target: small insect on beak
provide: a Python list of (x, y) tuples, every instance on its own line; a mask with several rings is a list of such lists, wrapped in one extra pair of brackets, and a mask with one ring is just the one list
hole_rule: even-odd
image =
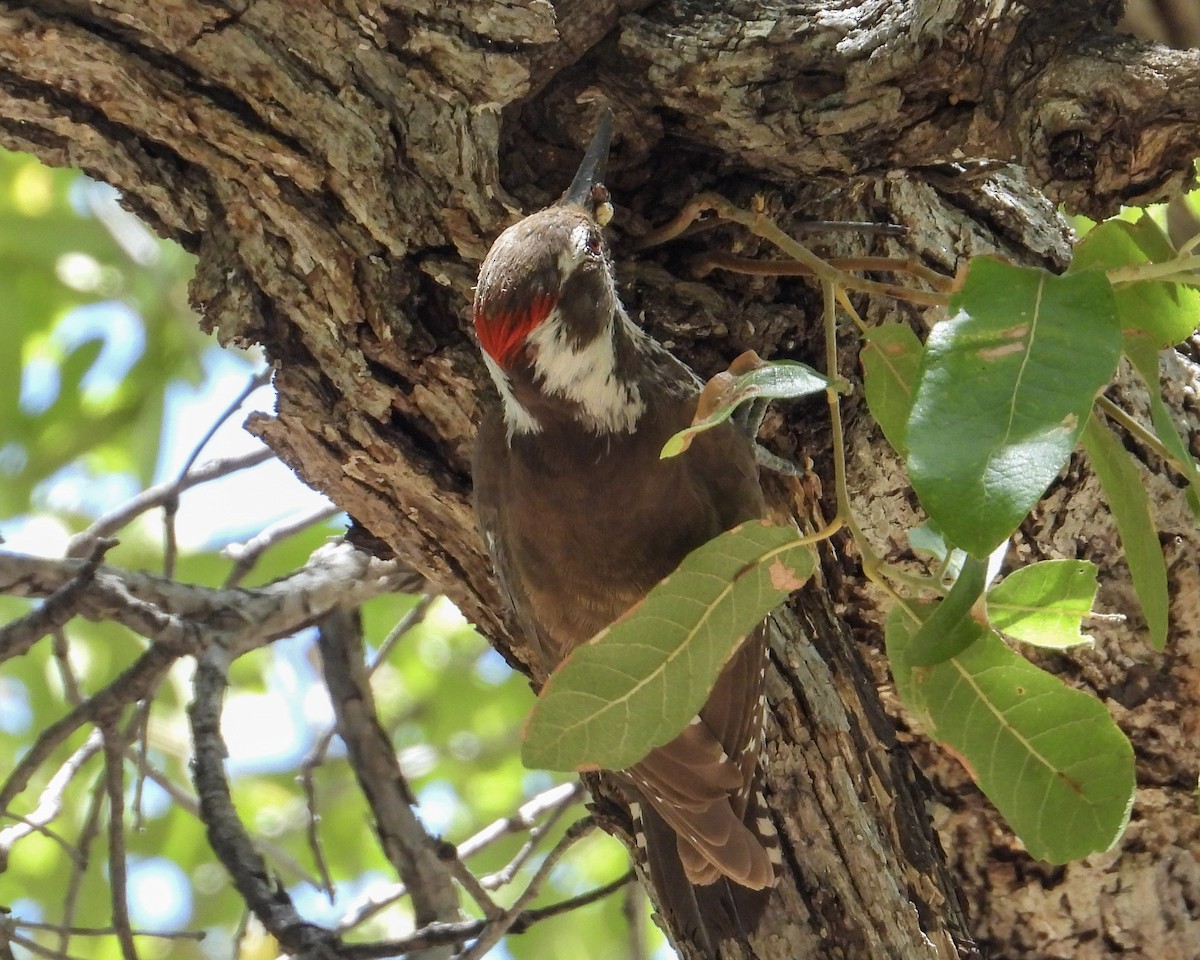
[(613, 130), (613, 112), (607, 108), (602, 116), (572, 183), (558, 203), (562, 204), (575, 203), (591, 212), (599, 225), (604, 226), (612, 219), (613, 211), (608, 192), (603, 183)]

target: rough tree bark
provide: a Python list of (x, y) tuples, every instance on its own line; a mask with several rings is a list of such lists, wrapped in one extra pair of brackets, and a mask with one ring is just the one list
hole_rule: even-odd
[[(1069, 259), (1069, 234), (1055, 204), (1097, 216), (1177, 192), (1200, 151), (1200, 53), (1171, 51), (1115, 34), (1115, 0), (1053, 2), (738, 0), (462, 0), (157, 0), (0, 2), (0, 143), (114, 183), (139, 215), (200, 257), (192, 294), (205, 324), (225, 342), (262, 344), (275, 367), (279, 411), (249, 425), (305, 479), (351, 513), (360, 541), (393, 553), (436, 582), (519, 664), (470, 512), (469, 450), (486, 378), (469, 333), (467, 306), (478, 260), (500, 228), (563, 189), (601, 103), (616, 109), (618, 137), (609, 180), (619, 209), (613, 237), (626, 299), (636, 317), (706, 375), (748, 347), (768, 356), (819, 357), (816, 296), (802, 281), (692, 276), (688, 255), (743, 242), (742, 255), (768, 252), (728, 229), (634, 257), (628, 239), (668, 217), (699, 189), (716, 189), (743, 203), (759, 192), (784, 227), (806, 217), (894, 220), (910, 227), (902, 241), (835, 239), (833, 252), (908, 253), (949, 272), (966, 256), (993, 251), (1019, 261), (1059, 267)], [(845, 542), (823, 552), (823, 575), (777, 618), (767, 785), (787, 847), (789, 872), (758, 935), (727, 947), (727, 957), (949, 958), (985, 950), (990, 957), (1191, 957), (1200, 935), (1200, 823), (1195, 810), (1200, 653), (1196, 530), (1162, 465), (1142, 450), (1173, 575), (1173, 635), (1167, 655), (1153, 655), (1132, 624), (1096, 628), (1096, 648), (1050, 658), (1061, 675), (1103, 697), (1138, 749), (1139, 793), (1130, 832), (1112, 853), (1054, 869), (1028, 858), (953, 758), (908, 730), (880, 665), (880, 601), (866, 586)], [(1097, 558), (1104, 571), (1102, 608), (1132, 615), (1133, 604), (1113, 531), (1085, 463), (1074, 462), (1017, 540), (1023, 555)], [(879, 434), (851, 401), (849, 444), (856, 508), (884, 552), (897, 557), (918, 510)], [(768, 479), (777, 505), (809, 521), (825, 508), (829, 441), (823, 407), (799, 403), (771, 415), (765, 437), (778, 453), (815, 463), (804, 484)], [(1165, 373), (1174, 407), (1196, 437), (1195, 358), (1179, 357)], [(868, 316), (919, 316), (876, 301), (862, 306)], [(847, 347), (841, 372), (854, 376), (853, 348)], [(1137, 411), (1136, 389), (1118, 398)]]

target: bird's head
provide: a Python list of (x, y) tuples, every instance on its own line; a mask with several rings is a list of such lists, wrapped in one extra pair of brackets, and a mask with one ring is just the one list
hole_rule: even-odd
[(536, 432), (540, 426), (521, 396), (535, 390), (540, 396), (565, 401), (579, 418), (599, 432), (631, 429), (641, 408), (636, 386), (626, 383), (619, 370), (621, 346), (639, 340), (643, 336), (625, 315), (616, 291), (613, 268), (602, 230), (613, 212), (601, 182), (612, 132), (612, 114), (606, 111), (569, 189), (557, 203), (512, 225), (497, 238), (482, 264), (474, 296), (473, 321), (487, 365), (501, 392), (511, 432)]
[(556, 204), (527, 217), (505, 230), (495, 241), (483, 263), (475, 291), (473, 320), (482, 350), (502, 369), (509, 370), (523, 357), (530, 335), (549, 320), (558, 322), (581, 344), (594, 338), (615, 309), (612, 270), (600, 223), (586, 206), (574, 202)]

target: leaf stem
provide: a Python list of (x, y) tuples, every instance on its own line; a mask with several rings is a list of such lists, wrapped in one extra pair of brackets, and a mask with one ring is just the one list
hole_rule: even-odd
[(945, 596), (948, 591), (942, 584), (939, 578), (932, 576), (912, 573), (896, 565), (882, 560), (879, 565), (880, 572), (893, 580), (903, 584), (915, 591), (929, 591), (934, 592), (941, 596)]
[(840, 395), (834, 385), (839, 376), (836, 327), (836, 306), (840, 299), (845, 306), (845, 295), (833, 278), (822, 278), (824, 328), (826, 355), (826, 374), (830, 379), (830, 387), (825, 390), (830, 411), (836, 498), (837, 503), (835, 518), (826, 526), (830, 533), (845, 525), (859, 552), (864, 575), (896, 602), (908, 610), (907, 601), (881, 576), (882, 560), (875, 552), (854, 518), (848, 489), (843, 422), (840, 413)]
[(851, 303), (844, 289), (838, 287), (836, 290), (837, 301), (855, 324), (858, 328), (860, 335), (865, 337), (868, 331), (868, 327)]
[[(813, 276), (815, 271), (807, 263), (797, 259), (779, 260), (766, 260), (754, 258), (745, 258), (721, 252), (708, 252), (693, 260), (693, 266), (701, 278), (716, 269), (747, 275), (770, 276)], [(829, 266), (841, 271), (867, 271), (905, 273), (926, 281), (940, 293), (946, 293), (953, 283), (952, 279), (929, 268), (912, 258), (864, 257), (830, 258), (825, 261)]]
[(1188, 255), (1200, 244), (1200, 233), (1196, 233), (1183, 242), (1179, 247), (1177, 253), (1181, 257)]
[[(819, 280), (832, 282), (842, 287), (930, 306), (945, 306), (949, 300), (944, 293), (913, 289), (902, 285), (861, 279), (821, 258), (786, 233), (760, 210), (745, 211), (717, 193), (707, 192), (699, 195), (682, 208), (675, 218), (660, 228), (643, 236), (635, 246), (638, 250), (664, 243), (681, 235), (706, 211), (713, 211), (719, 218), (740, 224), (754, 234), (766, 240), (797, 262), (787, 268), (793, 271), (806, 270)], [(896, 268), (924, 277), (923, 266), (899, 261)]]
[(1147, 263), (1127, 265), (1109, 270), (1106, 274), (1111, 284), (1127, 283), (1150, 280), (1163, 280), (1172, 279), (1187, 282), (1195, 282), (1197, 278), (1192, 271), (1200, 270), (1200, 255), (1179, 256), (1161, 263)]
[(1096, 406), (1105, 412), (1110, 418), (1118, 423), (1140, 443), (1150, 448), (1160, 457), (1185, 477), (1189, 475), (1186, 467), (1162, 442), (1154, 432), (1139, 422), (1108, 397), (1102, 395), (1096, 398)]

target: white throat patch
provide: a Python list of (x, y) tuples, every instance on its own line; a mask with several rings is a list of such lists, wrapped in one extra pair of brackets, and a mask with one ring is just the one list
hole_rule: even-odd
[(541, 432), (541, 424), (519, 402), (513, 393), (508, 375), (500, 365), (484, 349), (482, 353), (485, 364), (500, 394), (509, 442), (516, 434), (529, 434)]
[(619, 334), (637, 343), (644, 339), (644, 334), (634, 326), (619, 306), (600, 335), (581, 347), (574, 344), (564, 329), (556, 307), (529, 336), (526, 342), (531, 349), (535, 377), (544, 393), (578, 403), (585, 423), (597, 433), (629, 433), (646, 409), (638, 385), (621, 379), (618, 374), (614, 337), (614, 323), (624, 326)]

